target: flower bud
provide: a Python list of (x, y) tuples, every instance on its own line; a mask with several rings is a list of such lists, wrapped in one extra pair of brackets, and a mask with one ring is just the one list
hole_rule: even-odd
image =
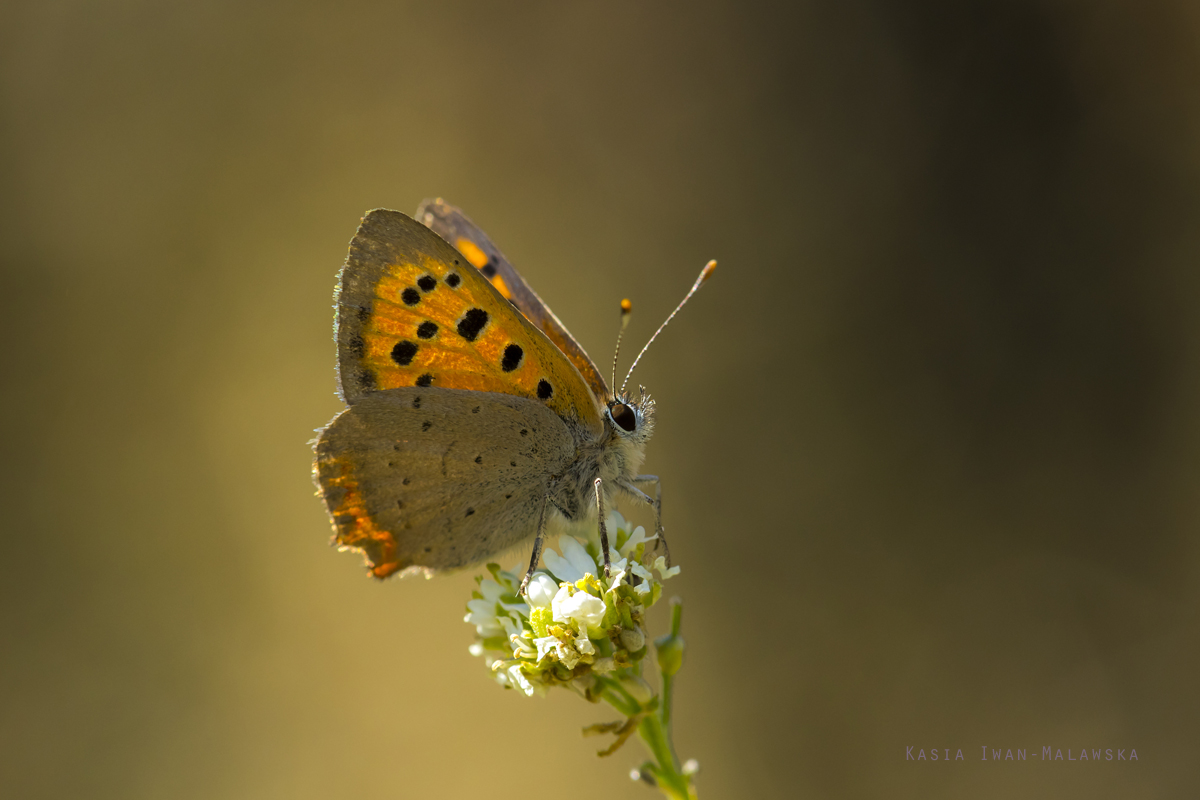
[(682, 666), (685, 644), (681, 636), (668, 634), (655, 640), (655, 644), (658, 664), (662, 674), (670, 676), (676, 674)]
[(632, 653), (639, 651), (645, 646), (645, 636), (641, 629), (636, 626), (632, 628), (622, 628), (619, 639), (622, 646)]
[(653, 690), (647, 682), (639, 676), (630, 676), (620, 680), (622, 687), (640, 704), (644, 705), (650, 702), (654, 696)]

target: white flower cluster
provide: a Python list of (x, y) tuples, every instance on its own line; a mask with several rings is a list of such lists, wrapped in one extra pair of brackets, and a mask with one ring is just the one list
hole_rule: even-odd
[(597, 534), (593, 533), (584, 544), (566, 534), (559, 539), (560, 554), (547, 548), (543, 558), (546, 569), (533, 575), (524, 600), (516, 594), (523, 573), (520, 565), (506, 572), (493, 563), (487, 566), (493, 578), (480, 578), (464, 621), (476, 626), (478, 639), (471, 647), (472, 654), (483, 656), (499, 683), (529, 695), (544, 693), (551, 685), (567, 686), (595, 700), (606, 675), (619, 678), (626, 691), (637, 692), (640, 670), (629, 670), (646, 655), (647, 641), (642, 626), (645, 611), (662, 597), (662, 581), (679, 573), (679, 566), (667, 568), (664, 557), (658, 556), (648, 569), (643, 563), (647, 547), (657, 536), (646, 537), (644, 527), (634, 528), (615, 510), (606, 519), (614, 547), (610, 549), (611, 577), (604, 577)]

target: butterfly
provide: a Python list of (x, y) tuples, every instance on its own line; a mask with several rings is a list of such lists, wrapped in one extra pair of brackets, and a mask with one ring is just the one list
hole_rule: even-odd
[[(619, 492), (651, 507), (662, 544), (661, 485), (657, 476), (638, 474), (655, 421), (655, 404), (642, 388), (636, 396), (615, 387), (615, 355), (612, 387), (565, 327), (485, 235), (460, 210), (438, 199), (423, 202), (414, 218), (383, 208), (367, 212), (352, 241), (335, 293), (338, 395), (348, 406), (320, 431), (315, 444), (314, 480), (330, 514), (338, 547), (363, 552), (371, 575), (433, 573), (476, 564), (534, 538), (534, 546), (522, 593), (539, 560), (549, 514), (571, 521), (598, 516), (607, 571), (606, 510)], [(716, 262), (710, 262), (661, 330), (713, 272)], [(622, 302), (622, 332), (630, 310), (628, 300)]]

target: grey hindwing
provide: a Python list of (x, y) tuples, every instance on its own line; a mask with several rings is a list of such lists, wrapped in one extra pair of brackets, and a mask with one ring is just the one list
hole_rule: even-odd
[(401, 561), (438, 570), (476, 564), (534, 535), (547, 484), (575, 458), (575, 442), (567, 426), (542, 403), (510, 395), (433, 387), (406, 387), (373, 392), (360, 398), (323, 430), (317, 444), (317, 478), (331, 512), (338, 502), (340, 489), (329, 482), (337, 477), (331, 463), (338, 458), (350, 463), (371, 520), (395, 536)]

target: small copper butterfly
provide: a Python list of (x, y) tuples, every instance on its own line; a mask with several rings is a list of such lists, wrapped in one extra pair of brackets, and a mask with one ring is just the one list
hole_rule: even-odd
[[(363, 552), (372, 576), (435, 572), (473, 565), (534, 537), (529, 574), (538, 564), (548, 512), (572, 521), (598, 515), (603, 538), (605, 511), (617, 490), (651, 506), (661, 535), (661, 487), (656, 476), (638, 474), (654, 425), (655, 405), (643, 389), (635, 396), (615, 387), (610, 388), (589, 356), (493, 244), (461, 211), (439, 199), (422, 203), (414, 219), (393, 210), (370, 210), (354, 237), (335, 292), (338, 393), (348, 407), (321, 430), (315, 444), (314, 479), (330, 513), (338, 547)], [(661, 329), (713, 272), (711, 261)], [(629, 303), (622, 302), (622, 322), (628, 321)]]

